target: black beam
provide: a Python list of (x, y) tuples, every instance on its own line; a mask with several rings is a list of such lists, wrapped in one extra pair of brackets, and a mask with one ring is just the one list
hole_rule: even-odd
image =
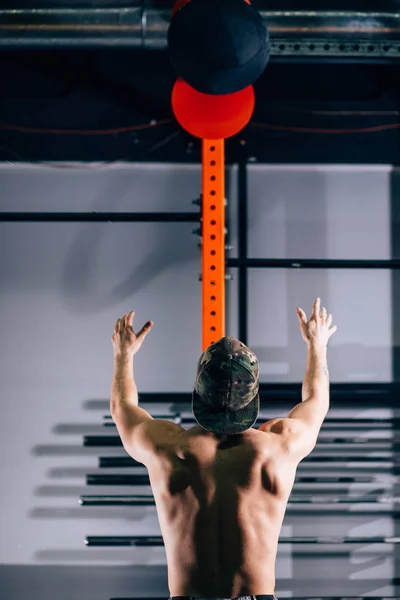
[[(330, 383), (330, 396), (336, 403), (341, 402), (345, 405), (349, 402), (353, 402), (352, 408), (359, 406), (390, 406), (391, 402), (395, 407), (397, 402), (400, 406), (400, 383)], [(260, 383), (260, 393), (261, 401), (265, 400), (269, 403), (279, 401), (279, 406), (284, 410), (286, 404), (299, 399), (301, 392), (301, 382), (297, 383)], [(173, 404), (171, 411), (171, 419), (175, 417), (174, 412), (178, 412), (183, 404), (192, 404), (192, 393), (176, 392), (144, 392), (139, 395), (140, 404), (158, 403)], [(103, 399), (90, 399), (84, 403), (87, 410), (109, 410), (109, 400)]]
[[(313, 511), (318, 510), (318, 517), (322, 514), (330, 515), (339, 513), (347, 516), (351, 510), (351, 515), (358, 514), (369, 514), (376, 513), (375, 505), (378, 503), (384, 503), (387, 505), (391, 500), (395, 505), (387, 510), (381, 512), (389, 516), (397, 522), (399, 518), (398, 498), (392, 496), (388, 497), (371, 496), (363, 497), (362, 501), (358, 498), (342, 498), (333, 495), (321, 497), (301, 495), (291, 494), (287, 507), (287, 513), (292, 515), (297, 514), (311, 518), (310, 512), (297, 507), (304, 505), (311, 505)], [(114, 506), (155, 506), (154, 496), (112, 495), (103, 496), (99, 495), (82, 495), (79, 500), (79, 504), (86, 507), (101, 506), (109, 507)], [(325, 507), (330, 504), (329, 510)]]
[[(400, 354), (399, 350), (400, 328), (400, 321), (398, 308), (400, 297), (400, 275), (394, 270), (391, 274), (391, 320), (392, 338), (391, 342), (392, 350), (392, 380), (395, 382), (400, 380)], [(400, 259), (400, 233), (398, 223), (400, 216), (400, 170), (398, 166), (392, 169), (390, 183), (390, 234), (391, 256), (392, 260)], [(400, 557), (400, 549), (396, 546), (393, 553), (393, 559), (397, 565)], [(400, 533), (400, 523), (395, 520), (394, 525), (394, 533), (397, 537)], [(394, 493), (398, 494), (400, 490), (400, 485), (397, 481), (393, 486)], [(395, 586), (395, 593), (399, 593), (398, 586)], [(392, 476), (394, 472), (394, 468), (392, 468)]]
[[(392, 272), (391, 277), (392, 335), (392, 377), (393, 381), (400, 381), (400, 315), (398, 309), (400, 298), (400, 278), (397, 272)], [(390, 214), (391, 236), (390, 240), (391, 246), (391, 254), (392, 260), (400, 260), (400, 229), (397, 224), (400, 219), (400, 168), (394, 168), (391, 174), (390, 199)]]
[[(400, 538), (379, 536), (369, 537), (324, 536), (316, 537), (299, 536), (297, 537), (281, 537), (278, 544), (321, 544), (325, 545), (332, 544), (336, 545), (347, 544), (400, 544)], [(164, 546), (163, 538), (160, 536), (88, 536), (85, 540), (86, 545), (92, 547), (107, 547), (148, 546)], [(347, 499), (347, 503), (353, 501)]]
[[(385, 451), (398, 453), (400, 449), (400, 437), (390, 438), (370, 438), (360, 435), (359, 432), (346, 436), (346, 432), (334, 436), (321, 438), (316, 447), (320, 450), (331, 449), (328, 447), (334, 445), (341, 450), (340, 446), (347, 445), (351, 445), (354, 451), (360, 451), (360, 449), (370, 451)], [(118, 447), (122, 445), (121, 439), (118, 435), (112, 436), (84, 435), (84, 447)], [(332, 455), (331, 459), (336, 459), (336, 455)]]
[[(400, 424), (400, 418), (384, 418), (380, 419), (372, 418), (365, 418), (361, 419), (355, 418), (337, 418), (327, 417), (324, 422), (323, 430), (339, 428), (343, 429), (352, 428), (357, 424), (357, 432), (359, 432), (361, 427), (370, 428), (372, 424), (375, 428), (380, 426), (384, 429), (386, 425)], [(170, 414), (154, 415), (154, 419), (167, 420), (183, 425), (195, 425), (194, 415), (185, 417), (179, 413), (177, 414)], [(103, 427), (107, 429), (115, 429), (116, 426), (112, 419), (111, 415), (105, 415), (104, 418)], [(256, 427), (265, 422), (265, 418), (260, 414), (254, 425)]]
[[(368, 455), (334, 456), (330, 454), (316, 456), (312, 455), (302, 462), (302, 466), (314, 463), (324, 463), (324, 468), (335, 466), (340, 469), (340, 463), (346, 463), (346, 468), (350, 460), (353, 463), (370, 463), (373, 459), (373, 462), (379, 464), (379, 467), (374, 467), (372, 470), (378, 471), (381, 475), (383, 468), (381, 463), (395, 464), (397, 467), (400, 466), (400, 456), (380, 457), (374, 457), (371, 459)], [(99, 468), (128, 468), (143, 467), (142, 463), (137, 462), (129, 456), (104, 456), (99, 458)], [(391, 475), (398, 474), (397, 469), (396, 472), (391, 471)], [(391, 467), (386, 468), (391, 470)], [(364, 467), (362, 472), (365, 472)]]
[(231, 258), (227, 260), (226, 265), (230, 268), (239, 268), (239, 277), (242, 269), (250, 268), (276, 268), (299, 269), (394, 269), (400, 269), (400, 259), (378, 260), (337, 259), (275, 259), (253, 258), (240, 258)]
[(200, 222), (200, 213), (194, 212), (185, 213), (159, 212), (149, 213), (145, 212), (141, 213), (118, 213), (92, 212), (88, 213), (84, 212), (70, 212), (66, 213), (46, 212), (0, 212), (0, 222), (112, 222), (189, 222)]
[(78, 503), (82, 506), (99, 506), (103, 505), (112, 506), (133, 506), (131, 505), (140, 506), (155, 506), (154, 495), (117, 495), (119, 496), (111, 495), (81, 495)]
[[(378, 485), (382, 482), (379, 480), (380, 474), (379, 469), (377, 472), (371, 475), (358, 475), (342, 477), (330, 476), (296, 476), (295, 484), (308, 484), (314, 493), (314, 484), (337, 484), (340, 489), (347, 489), (347, 485), (362, 483), (373, 485)], [(119, 475), (88, 474), (86, 477), (86, 485), (91, 486), (124, 486), (149, 485), (150, 480), (148, 475), (131, 475), (117, 474)], [(387, 483), (393, 485), (398, 481), (399, 476), (387, 476)], [(345, 488), (339, 484), (346, 484)], [(351, 457), (349, 457), (348, 461), (352, 461)]]

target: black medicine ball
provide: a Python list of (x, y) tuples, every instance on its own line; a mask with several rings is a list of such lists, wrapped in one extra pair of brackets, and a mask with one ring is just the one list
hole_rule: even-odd
[(236, 92), (252, 84), (264, 71), (269, 59), (269, 40), (268, 31), (258, 11), (243, 0), (190, 0), (173, 16), (168, 32), (168, 44), (171, 62), (177, 74), (196, 90), (208, 94), (221, 95)]

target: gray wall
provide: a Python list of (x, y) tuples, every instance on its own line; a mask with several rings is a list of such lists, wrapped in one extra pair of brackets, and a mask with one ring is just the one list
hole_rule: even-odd
[[(101, 420), (107, 409), (113, 366), (110, 338), (116, 319), (134, 308), (138, 327), (150, 318), (156, 323), (136, 361), (136, 378), (140, 392), (186, 392), (191, 389), (196, 361), (201, 350), (200, 259), (193, 224), (0, 223), (0, 321), (2, 336), (0, 379), (2, 452), (0, 459), (0, 583), (7, 588), (9, 600), (22, 599), (21, 581), (33, 599), (50, 596), (59, 585), (58, 598), (107, 600), (110, 596), (168, 596), (164, 549), (88, 549), (82, 544), (86, 535), (160, 534), (154, 508), (82, 508), (77, 499), (83, 493), (150, 493), (150, 488), (86, 488), (85, 473), (96, 473), (99, 450), (81, 447), (84, 433), (102, 433)], [(285, 258), (390, 258), (390, 167), (280, 167), (252, 166), (249, 171), (249, 256)], [(261, 380), (299, 382), (304, 374), (305, 348), (298, 331), (294, 309), (299, 305), (308, 311), (315, 296), (320, 294), (340, 327), (330, 346), (331, 381), (391, 381), (391, 276), (389, 271), (295, 271), (266, 269), (249, 272), (249, 341), (261, 360)], [(196, 211), (190, 202), (199, 195), (200, 170), (199, 166), (124, 164), (111, 166), (44, 167), (0, 165), (0, 211)], [(309, 558), (316, 548), (280, 546), (277, 567), (277, 593), (281, 595), (390, 595), (394, 566), (388, 549), (362, 548)], [(393, 523), (379, 506), (375, 519), (368, 515), (311, 517), (311, 512), (287, 514), (281, 535), (392, 535)], [(231, 243), (236, 247), (236, 168), (227, 171)], [(237, 279), (228, 284), (228, 334), (237, 335)], [(152, 567), (148, 586), (143, 579), (143, 570), (130, 565)], [(331, 415), (361, 416), (349, 407), (349, 411), (331, 410)], [(280, 414), (276, 408), (262, 412), (266, 420)], [(109, 572), (118, 573), (107, 586), (103, 580)], [(166, 409), (156, 404), (150, 410), (155, 416)], [(109, 448), (107, 455), (122, 455), (122, 450)], [(360, 470), (350, 462), (346, 469)]]

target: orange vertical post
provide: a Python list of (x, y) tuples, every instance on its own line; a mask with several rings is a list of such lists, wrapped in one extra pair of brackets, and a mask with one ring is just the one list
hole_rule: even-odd
[(219, 140), (202, 140), (202, 347), (202, 351), (225, 335), (225, 168), (224, 139)]

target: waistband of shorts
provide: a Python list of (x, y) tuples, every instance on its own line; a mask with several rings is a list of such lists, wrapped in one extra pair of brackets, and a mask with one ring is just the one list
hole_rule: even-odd
[(170, 596), (168, 600), (278, 600), (275, 595), (244, 595), (246, 596), (230, 597), (214, 597), (216, 596), (208, 597), (204, 597), (182, 596)]

